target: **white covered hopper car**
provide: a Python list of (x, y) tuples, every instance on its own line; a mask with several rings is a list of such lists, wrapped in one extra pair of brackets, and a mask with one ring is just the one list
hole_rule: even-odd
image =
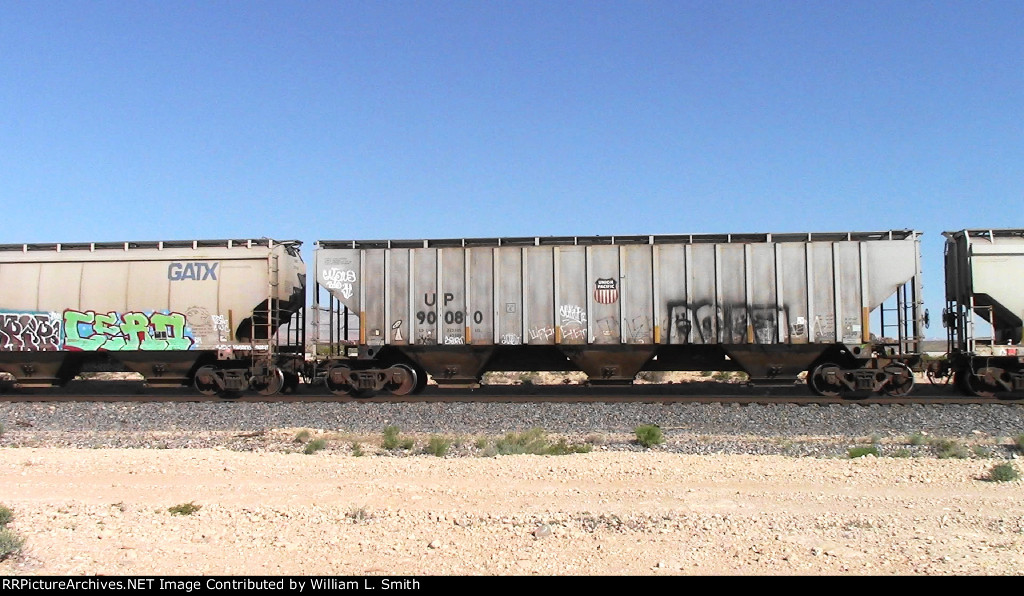
[(303, 364), (305, 285), (305, 269), (297, 242), (265, 239), (237, 240), (0, 245), (0, 370), (11, 375), (20, 386), (61, 385), (84, 371), (127, 370), (139, 373), (152, 385), (194, 384), (202, 393), (232, 397), (249, 387), (265, 394), (296, 387)]

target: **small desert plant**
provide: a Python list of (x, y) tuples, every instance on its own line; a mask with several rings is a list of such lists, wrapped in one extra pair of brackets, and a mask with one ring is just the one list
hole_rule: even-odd
[(478, 437), (475, 442), (476, 449), (484, 449), (489, 445), (489, 440), (485, 437)]
[(303, 429), (296, 434), (293, 440), (294, 443), (302, 443), (306, 442), (311, 438), (311, 434), (309, 430)]
[(400, 430), (398, 426), (388, 426), (384, 428), (383, 433), (382, 447), (389, 450), (396, 449), (399, 445), (399, 436)]
[(544, 454), (549, 455), (565, 455), (577, 453), (588, 453), (592, 451), (592, 445), (588, 444), (569, 444), (565, 438), (561, 438), (557, 443), (548, 446)]
[[(517, 454), (552, 455), (563, 455), (588, 452), (593, 448), (589, 445), (581, 444), (570, 444), (563, 438), (554, 444), (548, 440), (545, 430), (538, 428), (534, 428), (522, 433), (509, 433), (494, 443), (494, 454), (508, 455)], [(484, 454), (489, 453), (491, 449), (487, 449)]]
[(327, 447), (327, 441), (322, 438), (317, 438), (307, 443), (303, 450), (303, 453), (309, 455), (323, 449)]
[(14, 519), (13, 511), (5, 505), (0, 505), (0, 529), (5, 527)]
[(20, 553), (24, 545), (25, 539), (14, 532), (6, 528), (0, 529), (0, 561), (16, 555)]
[(353, 507), (346, 513), (346, 517), (350, 519), (355, 523), (365, 522), (371, 518), (372, 516), (368, 510), (364, 507)]
[(970, 456), (968, 449), (962, 444), (952, 439), (937, 439), (930, 440), (930, 447), (938, 458), (943, 459), (948, 459), (952, 458), (959, 459), (964, 459)]
[(661, 429), (656, 425), (647, 424), (638, 426), (634, 430), (637, 442), (641, 445), (647, 448), (664, 443), (664, 438)]
[(908, 440), (909, 444), (916, 446), (923, 445), (927, 443), (927, 436), (920, 432), (917, 432), (910, 436)]
[[(1022, 435), (1017, 435), (1014, 439), (1014, 445), (1018, 451), (1024, 451), (1024, 434), (1020, 434)], [(2, 434), (2, 427), (0, 427), (0, 434)]]
[(897, 449), (891, 453), (890, 457), (897, 458), (907, 458), (912, 457), (912, 453), (909, 449), (901, 448)]
[(452, 444), (451, 440), (440, 436), (430, 436), (426, 450), (426, 452), (435, 456), (442, 457), (446, 455)]
[(193, 502), (189, 502), (169, 507), (168, 510), (172, 515), (191, 515), (201, 509), (201, 505), (198, 505)]
[(1020, 478), (1020, 474), (1012, 462), (1003, 462), (992, 467), (989, 471), (987, 479), (994, 482), (1005, 482), (1018, 480)]
[(352, 442), (351, 447), (352, 455), (356, 457), (361, 457), (365, 454), (359, 442)]
[(872, 445), (873, 446), (852, 447), (847, 450), (847, 457), (851, 459), (868, 456), (866, 455), (878, 456), (879, 452), (876, 446)]
[(498, 453), (503, 455), (516, 454), (541, 454), (546, 447), (547, 443), (543, 429), (536, 428), (520, 433), (509, 433), (494, 443)]

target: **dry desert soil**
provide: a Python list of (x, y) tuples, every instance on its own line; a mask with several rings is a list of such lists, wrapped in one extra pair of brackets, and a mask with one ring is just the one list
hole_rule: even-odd
[[(642, 575), (1018, 575), (1024, 572), (1024, 508), (1021, 482), (991, 482), (983, 479), (995, 461), (922, 458), (832, 459), (742, 455), (685, 455), (656, 451), (602, 451), (564, 456), (437, 457), (426, 455), (394, 457), (326, 450), (312, 454), (204, 449), (76, 449), (0, 448), (0, 501), (15, 513), (10, 529), (26, 540), (21, 554), (0, 562), (1, 575)], [(192, 514), (174, 514), (170, 509), (183, 503), (198, 506)]]

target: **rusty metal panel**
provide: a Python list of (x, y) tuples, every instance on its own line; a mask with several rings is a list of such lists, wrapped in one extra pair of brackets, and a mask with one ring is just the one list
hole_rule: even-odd
[(360, 312), (361, 337), (362, 343), (378, 346), (385, 344), (387, 337), (385, 331), (390, 326), (385, 322), (386, 286), (385, 257), (386, 251), (382, 249), (363, 250), (362, 258), (361, 287), (362, 296), (361, 300), (362, 308)]
[(441, 271), (439, 293), (439, 318), (441, 326), (441, 337), (444, 344), (449, 345), (458, 345), (466, 343), (466, 308), (465, 249), (459, 248), (444, 248), (438, 250)]
[(593, 344), (619, 344), (621, 335), (620, 322), (620, 277), (619, 246), (587, 246), (587, 285), (590, 290), (588, 298), (588, 310), (590, 315), (588, 323), (588, 333)]
[(834, 285), (835, 281), (834, 268), (833, 243), (828, 242), (810, 242), (807, 246), (811, 251), (809, 281), (813, 285), (810, 292), (811, 310), (810, 330), (812, 343), (834, 343), (836, 339), (835, 294)]
[(478, 247), (465, 250), (469, 258), (467, 325), (469, 329), (470, 343), (477, 345), (489, 345), (495, 343), (494, 330), (494, 283), (493, 270), (494, 264), (493, 249), (489, 247)]
[(587, 330), (588, 314), (587, 310), (588, 294), (586, 267), (586, 248), (581, 246), (561, 246), (555, 248), (556, 278), (555, 282), (556, 300), (558, 311), (558, 342), (565, 344), (586, 344), (588, 340)]
[(803, 243), (781, 243), (776, 245), (777, 257), (776, 262), (779, 273), (777, 277), (777, 284), (782, 286), (782, 305), (785, 312), (788, 326), (779, 326), (787, 333), (779, 339), (783, 343), (809, 343), (809, 329), (808, 292), (809, 288), (807, 270), (807, 245)]
[(686, 244), (666, 244), (654, 246), (657, 253), (657, 273), (654, 278), (658, 288), (657, 304), (660, 308), (655, 336), (658, 343), (682, 344), (688, 342), (690, 331), (687, 310), (687, 295)]
[(775, 244), (771, 243), (747, 244), (747, 289), (749, 304), (748, 321), (749, 329), (747, 341), (751, 343), (764, 344), (779, 343), (779, 329), (784, 310), (778, 302), (776, 281)]
[(833, 245), (835, 268), (836, 318), (839, 341), (847, 343), (860, 343), (862, 339), (862, 328), (865, 323), (861, 303), (862, 292), (861, 283), (860, 242), (838, 242)]
[(625, 245), (620, 247), (621, 275), (622, 322), (622, 343), (649, 344), (654, 342), (653, 284), (652, 245)]
[(722, 330), (719, 336), (719, 342), (732, 344), (747, 343), (748, 332), (746, 282), (747, 265), (744, 244), (720, 244), (716, 246), (716, 261), (718, 282), (716, 301), (720, 305), (722, 316)]
[(552, 247), (528, 247), (523, 250), (526, 264), (526, 278), (524, 292), (528, 336), (527, 343), (534, 345), (550, 345), (555, 343), (554, 300), (554, 272), (553, 251)]
[(432, 248), (412, 249), (411, 264), (412, 262), (413, 307), (415, 314), (412, 323), (412, 333), (414, 343), (420, 345), (433, 345), (441, 342), (441, 331), (440, 308), (438, 297), (438, 269), (437, 264), (438, 250)]
[(496, 313), (497, 344), (518, 345), (524, 343), (523, 308), (522, 300), (523, 290), (523, 249), (516, 247), (503, 247), (495, 249), (496, 256), (494, 277), (497, 281), (495, 303)]
[(410, 305), (410, 253), (408, 249), (393, 249), (386, 254), (385, 267), (387, 278), (386, 284), (387, 294), (384, 300), (386, 309), (384, 328), (388, 338), (386, 343), (400, 345), (408, 345), (412, 316)]
[(688, 247), (689, 255), (687, 264), (688, 282), (688, 300), (686, 314), (689, 328), (688, 343), (703, 344), (721, 343), (722, 312), (717, 300), (716, 279), (718, 272), (716, 264), (716, 249), (714, 244), (695, 244)]

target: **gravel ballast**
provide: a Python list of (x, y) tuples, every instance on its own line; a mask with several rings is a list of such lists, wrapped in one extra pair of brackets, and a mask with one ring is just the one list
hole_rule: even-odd
[[(1015, 441), (1024, 431), (1024, 406), (842, 406), (654, 404), (368, 403), (239, 403), (0, 403), (0, 503), (14, 511), (9, 529), (25, 540), (22, 550), (0, 562), (0, 575), (563, 575), (809, 574), (814, 575), (1019, 575), (1024, 572), (1024, 507), (1020, 499), (1022, 481), (994, 482), (987, 476), (994, 465), (1007, 462), (1022, 470)], [(593, 451), (565, 456), (492, 455), (498, 437), (535, 428)], [(659, 424), (666, 442), (646, 450), (634, 441), (635, 426)], [(454, 445), (445, 457), (424, 454), (430, 436), (452, 437)], [(384, 450), (381, 431), (395, 425), (412, 444)], [(852, 446), (874, 446), (881, 457), (847, 457)], [(937, 443), (961, 445), (954, 455), (940, 453)], [(313, 439), (324, 439), (325, 449), (304, 454)]]

